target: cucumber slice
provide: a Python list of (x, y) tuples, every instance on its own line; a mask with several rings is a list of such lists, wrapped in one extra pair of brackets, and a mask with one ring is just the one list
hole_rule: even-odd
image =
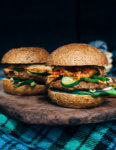
[(76, 85), (77, 84), (82, 81), (82, 79), (78, 80), (77, 80), (72, 77), (70, 77), (64, 76), (63, 78), (62, 76), (61, 83), (64, 87), (72, 87)]
[(27, 71), (33, 74), (37, 74), (42, 75), (47, 74), (47, 72), (39, 72), (31, 71)]

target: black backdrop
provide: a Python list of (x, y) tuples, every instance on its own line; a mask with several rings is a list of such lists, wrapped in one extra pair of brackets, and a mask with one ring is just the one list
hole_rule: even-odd
[(6, 51), (12, 48), (26, 46), (38, 46), (46, 48), (50, 53), (59, 46), (70, 43), (75, 42), (88, 42), (94, 40), (104, 40), (107, 42), (110, 49), (111, 50), (116, 47), (116, 41), (115, 43), (116, 37), (116, 1), (114, 0), (107, 1), (105, 0), (65, 0), (5, 0), (0, 2), (0, 59)]
[(59, 46), (68, 43), (72, 42), (76, 42), (77, 37), (76, 28), (77, 8), (76, 10), (78, 1), (74, 0), (8, 0), (1, 2), (0, 7), (0, 51), (2, 52), (0, 55), (2, 56), (4, 52), (11, 48), (17, 47), (28, 46), (38, 46), (46, 48), (47, 50), (51, 52), (52, 51)]

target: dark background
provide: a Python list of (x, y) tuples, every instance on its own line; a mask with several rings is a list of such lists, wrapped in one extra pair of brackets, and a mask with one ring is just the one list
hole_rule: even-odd
[(25, 46), (36, 46), (46, 48), (50, 53), (59, 46), (70, 43), (77, 42), (83, 42), (87, 43), (94, 40), (103, 40), (107, 42), (110, 51), (116, 47), (116, 41), (115, 43), (116, 37), (116, 0), (111, 0), (109, 1), (103, 0), (49, 0), (5, 0), (0, 2), (0, 59), (5, 52), (12, 48), (20, 47)]

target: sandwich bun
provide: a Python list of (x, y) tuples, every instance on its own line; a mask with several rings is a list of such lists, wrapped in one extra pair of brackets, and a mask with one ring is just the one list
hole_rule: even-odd
[(9, 79), (5, 78), (3, 79), (2, 80), (2, 85), (5, 92), (15, 95), (35, 95), (42, 94), (48, 91), (47, 90), (47, 89), (45, 85), (40, 85), (38, 84), (33, 87), (32, 87), (29, 85), (23, 85), (19, 87), (15, 88), (14, 89), (13, 81)]
[(94, 47), (87, 44), (77, 43), (72, 43), (74, 44), (70, 44), (62, 46), (58, 48), (50, 55), (49, 56), (47, 61), (47, 65), (60, 66), (82, 66), (89, 65), (104, 66), (108, 64), (107, 58), (106, 57), (104, 53), (98, 49)]
[(50, 98), (52, 101), (53, 102), (61, 106), (72, 108), (92, 108), (100, 105), (104, 102), (104, 98), (100, 96), (96, 98), (93, 97), (89, 95), (80, 95), (70, 94), (63, 92), (57, 92), (49, 89), (48, 92), (48, 94)]
[(45, 49), (37, 47), (24, 47), (20, 48), (15, 48), (8, 51), (3, 57), (1, 61), (1, 63), (14, 64), (28, 64), (41, 63), (45, 63), (47, 59), (49, 54)]

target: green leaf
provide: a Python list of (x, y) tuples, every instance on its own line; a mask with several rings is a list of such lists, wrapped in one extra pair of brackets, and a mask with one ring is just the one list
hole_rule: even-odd
[(28, 80), (25, 80), (26, 85), (27, 84), (31, 84), (34, 80), (30, 79), (26, 79)]
[(12, 70), (20, 72), (25, 71), (23, 68), (15, 68)]
[(25, 81), (21, 81), (19, 84), (14, 86), (14, 88), (21, 87), (19, 86), (25, 85)]
[(108, 95), (105, 91), (101, 90), (99, 91), (93, 92), (92, 91), (91, 96), (96, 97), (106, 95)]
[(21, 81), (20, 79), (13, 77), (13, 78), (14, 83), (12, 84), (16, 84)]
[(87, 81), (95, 83), (99, 83), (98, 79), (93, 79), (85, 77), (83, 78), (86, 82)]
[(74, 91), (68, 92), (72, 94), (84, 95), (88, 95), (92, 94), (88, 91), (84, 91), (76, 90)]
[(110, 85), (110, 87), (114, 87), (114, 85)]
[[(78, 90), (71, 91), (65, 90), (60, 90), (60, 92), (65, 92), (71, 94), (84, 95), (91, 95), (92, 97), (96, 97), (106, 95), (116, 95), (116, 88), (113, 88), (109, 90), (95, 90), (95, 92), (92, 91), (92, 92), (89, 90), (90, 91), (86, 90), (85, 91), (83, 90), (84, 91)], [(57, 91), (57, 90), (56, 89), (56, 91)]]
[(116, 89), (114, 88), (113, 88), (109, 90), (97, 90), (94, 92), (86, 91), (82, 91), (76, 90), (68, 93), (73, 94), (86, 95), (90, 95), (94, 97), (96, 97), (106, 95), (116, 95)]
[(94, 92), (85, 91), (75, 90), (76, 91), (67, 92), (71, 94), (84, 95), (90, 95), (94, 97), (97, 97), (103, 95), (107, 95), (107, 93), (106, 92), (102, 90)]
[(97, 79), (103, 81), (109, 81), (109, 78), (98, 75), (96, 75), (92, 76), (93, 79)]
[(20, 87), (20, 86), (28, 84), (31, 86), (33, 86), (37, 83), (33, 80), (29, 79), (23, 81), (19, 80), (16, 80), (18, 81), (13, 84), (15, 84), (19, 82), (21, 82), (13, 87), (15, 88)]
[(112, 95), (116, 95), (116, 89), (114, 87), (113, 89), (107, 90), (106, 91), (107, 94)]

